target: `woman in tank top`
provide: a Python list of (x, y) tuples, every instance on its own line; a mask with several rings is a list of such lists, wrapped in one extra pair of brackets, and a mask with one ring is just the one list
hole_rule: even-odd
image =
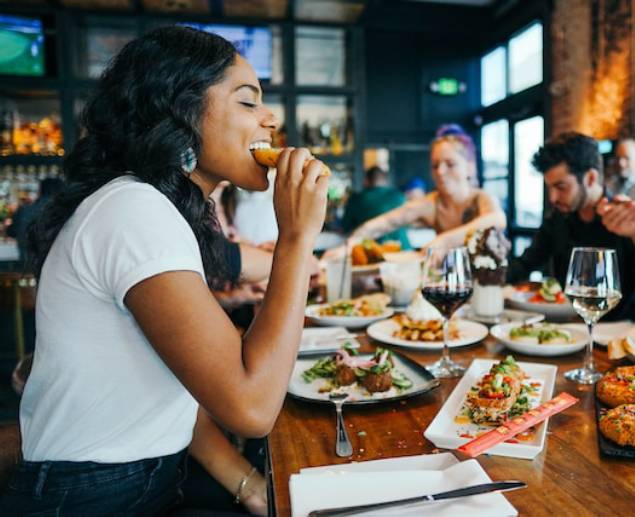
[(414, 200), (368, 221), (352, 232), (349, 240), (355, 242), (365, 238), (373, 239), (407, 225), (431, 228), (437, 232), (437, 236), (426, 246), (441, 246), (450, 247), (463, 245), (466, 234), (473, 230), (494, 226), (501, 228), (506, 227), (506, 218), (496, 198), (476, 186), (476, 153), (472, 139), (457, 125), (452, 124), (440, 128), (431, 144), (431, 168), (436, 190), (421, 199)]

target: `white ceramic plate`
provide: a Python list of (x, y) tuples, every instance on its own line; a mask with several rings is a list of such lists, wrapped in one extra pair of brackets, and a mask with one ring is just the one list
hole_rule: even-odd
[(382, 314), (375, 316), (362, 317), (356, 316), (320, 316), (319, 311), (320, 309), (329, 305), (328, 303), (308, 306), (305, 311), (305, 315), (309, 318), (316, 324), (322, 326), (340, 326), (348, 328), (362, 328), (376, 321), (388, 318), (393, 315), (393, 309), (387, 307)]
[[(339, 388), (338, 392), (344, 391), (349, 393), (349, 397), (343, 404), (367, 404), (404, 399), (427, 392), (439, 386), (440, 382), (422, 366), (403, 356), (393, 353), (394, 369), (406, 375), (413, 382), (413, 386), (405, 390), (398, 390), (394, 387), (387, 391), (370, 394), (367, 390), (355, 384), (350, 386)], [(319, 378), (308, 384), (302, 377), (302, 373), (313, 366), (318, 360), (325, 356), (309, 358), (298, 358), (295, 365), (288, 387), (288, 393), (295, 398), (311, 402), (332, 403), (329, 399), (329, 393), (320, 393), (319, 389), (326, 384), (327, 380)], [(372, 358), (373, 354), (360, 354), (359, 357)]]
[(544, 320), (545, 318), (544, 314), (511, 309), (504, 309), (500, 315), (496, 316), (484, 316), (474, 313), (470, 304), (465, 304), (457, 312), (457, 316), (474, 321), (489, 325), (502, 324), (512, 322), (521, 322), (526, 321), (530, 323), (536, 323)]
[[(459, 415), (469, 389), (476, 384), (498, 360), (482, 359), (475, 359), (424, 433), (424, 436), (438, 447), (454, 449), (468, 442), (479, 433), (493, 428), (470, 423), (464, 424), (455, 422), (455, 418)], [(488, 449), (487, 454), (497, 455), (528, 459), (533, 459), (544, 449), (548, 419), (539, 425), (531, 440), (526, 441), (504, 442)], [(536, 406), (552, 398), (557, 371), (557, 367), (553, 365), (519, 362), (519, 365), (529, 377), (525, 382), (538, 382), (542, 385)]]
[(343, 327), (310, 327), (303, 329), (299, 348), (298, 352), (298, 356), (311, 356), (332, 353), (341, 348), (344, 344), (348, 344), (348, 347), (355, 349), (360, 347), (360, 343), (356, 339), (356, 335), (349, 332)]
[(559, 327), (570, 332), (572, 337), (573, 342), (568, 344), (536, 344), (517, 341), (510, 338), (509, 334), (512, 329), (520, 326), (518, 322), (492, 326), (489, 333), (504, 344), (507, 348), (520, 354), (547, 357), (565, 355), (577, 352), (583, 349), (588, 342), (587, 335), (579, 330), (566, 325), (559, 325)]
[[(459, 462), (451, 453), (434, 454), (365, 461), (301, 469), (299, 474), (290, 475), (289, 489), (292, 512), (292, 517), (305, 517), (312, 511), (320, 509), (386, 501), (443, 491), (491, 482), (489, 476), (475, 459)], [(422, 515), (433, 515), (437, 517), (454, 517), (458, 515), (468, 515), (472, 517), (512, 517), (519, 514), (501, 493), (490, 493), (438, 502), (430, 507), (425, 503), (373, 511), (372, 516), (393, 517), (418, 517)]]
[(564, 303), (560, 304), (554, 303), (535, 303), (528, 301), (535, 293), (518, 291), (512, 286), (507, 286), (504, 290), (504, 296), (508, 304), (513, 308), (533, 312), (537, 312), (545, 315), (548, 320), (560, 321), (569, 320), (578, 316), (572, 305), (568, 300)]
[[(443, 341), (410, 341), (394, 337), (394, 332), (400, 328), (398, 323), (391, 319), (388, 319), (374, 323), (368, 327), (367, 332), (370, 337), (384, 343), (408, 348), (412, 348), (422, 350), (439, 350), (443, 348)], [(452, 348), (470, 345), (478, 342), (485, 338), (488, 334), (488, 330), (486, 326), (479, 323), (461, 319), (452, 320), (456, 323), (460, 335), (459, 339), (449, 341), (449, 347)]]

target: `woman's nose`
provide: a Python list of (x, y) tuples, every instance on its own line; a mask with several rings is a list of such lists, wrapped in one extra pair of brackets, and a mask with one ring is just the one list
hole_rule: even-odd
[(263, 127), (266, 127), (275, 131), (279, 128), (280, 122), (273, 112), (269, 108), (265, 107), (265, 113), (261, 123)]

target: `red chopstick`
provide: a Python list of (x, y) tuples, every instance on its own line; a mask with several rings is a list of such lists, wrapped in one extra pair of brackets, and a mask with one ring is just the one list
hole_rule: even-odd
[(471, 457), (475, 457), (497, 444), (505, 441), (539, 423), (551, 416), (564, 410), (576, 403), (578, 399), (567, 393), (561, 393), (556, 397), (525, 413), (512, 419), (490, 431), (461, 446), (456, 449)]

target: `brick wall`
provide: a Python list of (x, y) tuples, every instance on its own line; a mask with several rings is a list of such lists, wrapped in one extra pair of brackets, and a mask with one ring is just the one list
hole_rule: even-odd
[(621, 136), (632, 134), (635, 128), (635, 97), (632, 93), (635, 82), (635, 54), (634, 50), (635, 37), (632, 22), (635, 11), (635, 0), (555, 0), (552, 16), (552, 82), (549, 87), (552, 98), (552, 123), (553, 135), (568, 130), (577, 130), (601, 139), (615, 139)]

